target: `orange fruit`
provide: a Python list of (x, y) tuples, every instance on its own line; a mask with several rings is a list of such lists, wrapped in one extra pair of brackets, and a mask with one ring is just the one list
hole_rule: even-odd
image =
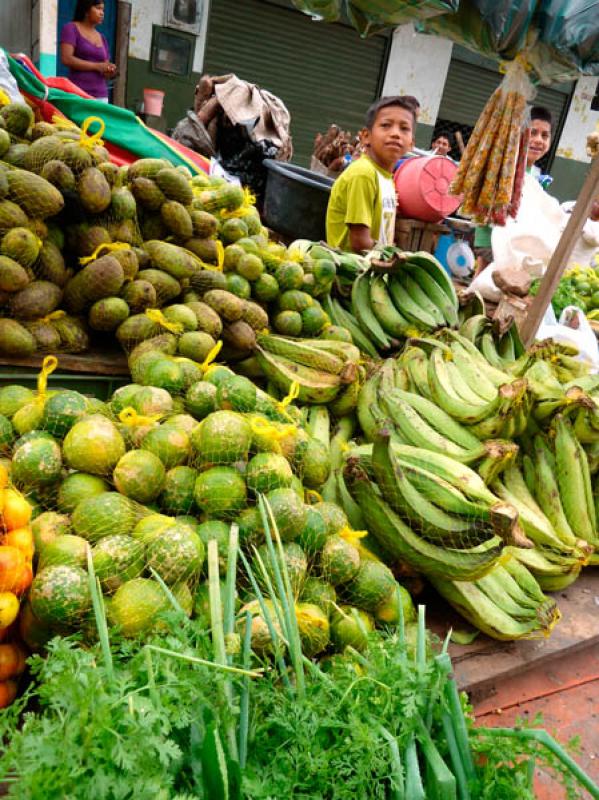
[(2, 543), (5, 545), (10, 545), (16, 547), (24, 553), (25, 557), (29, 560), (33, 559), (34, 551), (34, 544), (33, 535), (30, 526), (26, 526), (24, 527), (16, 528), (7, 532)]
[(32, 509), (26, 498), (19, 492), (11, 487), (4, 490), (4, 506), (3, 510), (4, 522), (6, 529), (10, 531), (25, 526), (29, 523), (32, 513)]
[(31, 561), (25, 561), (21, 568), (18, 578), (13, 591), (18, 597), (28, 590), (31, 585), (33, 578), (33, 571)]
[(5, 489), (8, 484), (8, 477), (9, 479), (8, 471), (4, 465), (0, 463), (0, 489)]
[(12, 624), (18, 615), (20, 606), (19, 600), (13, 592), (0, 592), (0, 630), (6, 628)]
[(26, 664), (26, 654), (22, 647), (15, 643), (5, 643), (0, 645), (0, 681), (5, 681), (19, 675), (25, 670)]
[(0, 682), (0, 708), (4, 708), (10, 705), (15, 699), (17, 692), (17, 682), (13, 680), (9, 680)]
[(23, 578), (23, 570), (27, 563), (25, 556), (21, 550), (13, 546), (7, 545), (0, 545), (0, 592), (16, 592), (16, 587), (19, 586)]

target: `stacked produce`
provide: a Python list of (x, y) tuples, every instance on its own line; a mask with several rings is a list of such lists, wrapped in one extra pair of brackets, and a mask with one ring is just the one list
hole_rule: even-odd
[(398, 349), (408, 337), (429, 333), (446, 326), (455, 327), (458, 323), (458, 301), (452, 282), (437, 260), (427, 252), (405, 253), (394, 247), (389, 247), (373, 252), (368, 259), (369, 268), (351, 276), (351, 296), (345, 305), (338, 299), (327, 299), (325, 309), (333, 323), (349, 330), (355, 343), (364, 352), (375, 358), (379, 353)]
[[(573, 267), (565, 272), (560, 281), (551, 301), (557, 320), (565, 308), (569, 306), (576, 306), (586, 313), (589, 319), (596, 319), (599, 315), (599, 277), (595, 267)], [(540, 285), (540, 281), (536, 279), (531, 286), (530, 294), (536, 295)], [(599, 266), (599, 258), (596, 257), (598, 268)]]
[[(251, 320), (257, 331), (268, 326), (269, 315), (277, 332), (308, 338), (322, 333), (329, 321), (318, 300), (329, 294), (337, 269), (328, 249), (292, 250), (269, 240), (250, 194), (237, 185), (201, 174), (192, 177), (188, 170), (159, 159), (142, 159), (123, 169), (111, 163), (97, 132), (88, 136), (89, 120), (81, 129), (64, 121), (35, 123), (30, 107), (12, 103), (4, 107), (0, 119), (0, 295), (0, 352), (14, 356), (43, 352), (79, 352), (88, 348), (90, 331), (98, 339), (114, 334), (128, 348), (131, 342), (148, 338), (147, 331), (183, 325), (182, 332), (202, 330), (216, 340), (222, 328), (203, 307), (194, 307), (200, 322), (192, 323), (193, 315), (178, 306), (197, 302), (211, 289), (219, 289), (251, 304)], [(235, 325), (227, 343), (227, 330), (243, 316), (234, 308), (225, 319), (224, 341), (231, 346), (230, 357), (246, 352), (247, 327)], [(167, 308), (166, 320), (156, 313), (144, 318), (145, 311)], [(204, 330), (202, 317), (209, 316)]]
[(0, 467), (0, 668), (0, 708), (4, 708), (13, 702), (17, 694), (18, 678), (25, 669), (27, 656), (19, 634), (19, 626), (26, 624), (26, 614), (21, 612), (21, 602), (32, 582), (34, 545), (30, 521), (32, 510), (25, 497), (16, 489), (8, 484), (8, 472), (3, 463)]

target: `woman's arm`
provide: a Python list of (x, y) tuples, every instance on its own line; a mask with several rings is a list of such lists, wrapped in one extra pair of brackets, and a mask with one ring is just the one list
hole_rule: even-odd
[(61, 62), (67, 67), (80, 71), (95, 71), (103, 74), (109, 67), (109, 62), (93, 62), (84, 60), (74, 56), (74, 44), (61, 43)]

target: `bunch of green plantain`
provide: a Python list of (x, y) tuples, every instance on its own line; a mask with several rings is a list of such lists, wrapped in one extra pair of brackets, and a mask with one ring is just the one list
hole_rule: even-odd
[(373, 357), (378, 353), (396, 350), (406, 338), (432, 332), (445, 327), (458, 327), (458, 301), (452, 282), (437, 260), (427, 252), (401, 253), (401, 260), (385, 268), (385, 262), (377, 262), (378, 267), (357, 275), (351, 286), (351, 298), (347, 309), (338, 300), (328, 300), (324, 308), (334, 324), (349, 329), (354, 342), (365, 353)]
[(288, 395), (291, 390), (301, 403), (312, 404), (328, 404), (335, 416), (343, 416), (353, 411), (358, 402), (360, 374), (360, 351), (355, 345), (343, 341), (319, 339), (301, 339), (268, 334), (259, 334), (256, 338), (256, 357), (264, 377), (282, 395)]

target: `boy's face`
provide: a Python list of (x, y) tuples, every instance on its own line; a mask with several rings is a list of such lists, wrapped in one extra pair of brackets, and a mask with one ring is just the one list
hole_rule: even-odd
[(527, 156), (527, 165), (530, 167), (543, 157), (548, 152), (551, 142), (551, 124), (544, 120), (535, 119), (531, 120), (530, 137)]
[(396, 161), (408, 152), (412, 145), (413, 137), (413, 114), (406, 109), (396, 106), (390, 106), (380, 109), (371, 129), (364, 129), (364, 142), (370, 155), (377, 164), (390, 172)]
[(450, 143), (446, 136), (440, 136), (433, 141), (432, 148), (437, 151), (437, 155), (447, 155), (451, 149)]

